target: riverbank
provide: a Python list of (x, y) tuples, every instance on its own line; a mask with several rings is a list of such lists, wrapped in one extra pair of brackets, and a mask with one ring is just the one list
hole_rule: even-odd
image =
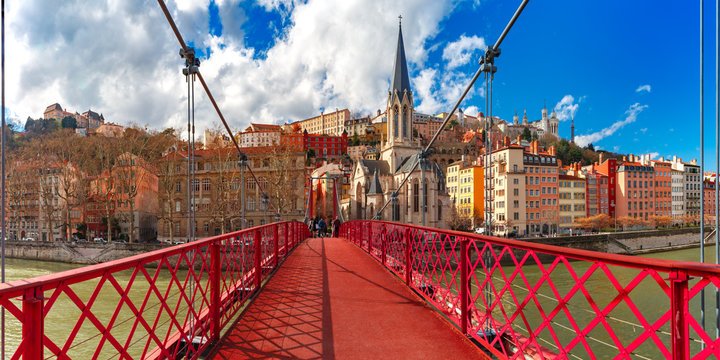
[(5, 251), (6, 257), (11, 258), (60, 262), (74, 264), (83, 264), (90, 265), (110, 261), (141, 254), (168, 247), (167, 245), (159, 244), (137, 243), (91, 243), (39, 242), (7, 241), (5, 247)]

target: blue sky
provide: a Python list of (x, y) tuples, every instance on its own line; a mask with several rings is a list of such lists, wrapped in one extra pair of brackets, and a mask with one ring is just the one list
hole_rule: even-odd
[[(323, 109), (347, 108), (361, 116), (384, 106), (397, 34), (397, 14), (402, 14), (406, 49), (417, 111), (426, 112), (448, 111), (475, 70), (485, 44), (494, 43), (520, 1), (448, 0), (444, 1), (278, 0), (180, 0), (167, 2), (182, 33), (204, 55), (201, 69), (232, 126), (239, 129), (251, 121), (280, 123), (313, 116)], [(551, 110), (562, 102), (563, 118), (573, 112), (580, 142), (593, 142), (597, 147), (627, 153), (655, 153), (659, 156), (676, 155), (688, 160), (699, 156), (698, 2), (612, 1), (599, 2), (577, 1), (531, 1), (501, 47), (494, 89), (494, 114), (510, 121), (515, 111), (527, 110), (530, 120), (538, 119), (544, 102)], [(184, 121), (185, 84), (179, 73), (178, 47), (156, 4), (146, 1), (108, 2), (74, 0), (63, 2), (26, 1), (8, 5), (9, 33), (9, 109), (17, 119), (40, 116), (44, 107), (57, 101), (72, 111), (98, 110), (114, 122), (180, 127)], [(714, 1), (706, 5), (706, 150), (707, 164), (714, 160), (714, 49)], [(215, 128), (219, 122), (202, 95), (197, 100), (200, 127)], [(479, 83), (462, 106), (472, 114), (484, 108), (484, 92)], [(570, 120), (561, 122), (561, 135), (569, 137)], [(42, 22), (32, 20), (43, 14), (56, 14)]]

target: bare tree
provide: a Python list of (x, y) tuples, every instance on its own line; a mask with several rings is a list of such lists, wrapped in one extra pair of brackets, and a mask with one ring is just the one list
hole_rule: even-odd
[(273, 147), (268, 155), (269, 157), (263, 160), (265, 168), (269, 169), (266, 174), (267, 186), (266, 191), (272, 203), (276, 208), (280, 215), (288, 213), (292, 211), (299, 198), (298, 189), (301, 189), (304, 183), (303, 154), (298, 152), (290, 146), (286, 145), (279, 145)]

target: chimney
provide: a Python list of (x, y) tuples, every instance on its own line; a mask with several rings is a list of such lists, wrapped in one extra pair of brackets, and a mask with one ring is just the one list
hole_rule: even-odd
[(532, 144), (533, 154), (537, 155), (538, 153), (538, 141), (536, 140), (534, 142), (533, 140)]
[(504, 146), (507, 147), (510, 145), (510, 138), (508, 136), (504, 136)]
[(554, 145), (553, 145), (549, 147), (549, 153), (554, 156), (556, 155), (556, 149)]
[(627, 162), (628, 161), (628, 157), (625, 155), (624, 154), (622, 158), (624, 162)]
[(558, 168), (562, 169), (562, 163), (561, 159), (557, 159), (558, 167)]
[(658, 160), (658, 161), (663, 162), (665, 161), (664, 157), (660, 157)]
[(697, 165), (697, 159), (693, 159), (691, 162), (691, 164), (696, 165)]
[(677, 162), (677, 156), (674, 155), (673, 158), (672, 162), (674, 163)]
[(522, 141), (521, 136), (522, 135), (518, 135), (517, 137), (517, 141), (518, 145), (521, 145), (521, 139)]
[(604, 161), (604, 154), (605, 153), (601, 152), (600, 151), (599, 156), (598, 164), (602, 164)]

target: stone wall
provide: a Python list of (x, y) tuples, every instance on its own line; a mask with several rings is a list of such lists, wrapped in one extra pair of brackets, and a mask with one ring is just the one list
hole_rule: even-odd
[(27, 259), (82, 264), (93, 264), (110, 261), (132, 256), (167, 247), (167, 245), (157, 244), (135, 243), (131, 244), (125, 243), (76, 243), (54, 242), (32, 242), (8, 241), (6, 244), (6, 257), (13, 258)]
[[(551, 245), (609, 253), (622, 254), (634, 254), (668, 250), (688, 247), (699, 246), (699, 228), (674, 229), (643, 231), (636, 231), (589, 235), (548, 238), (522, 239), (526, 241)], [(706, 237), (713, 229), (706, 228)]]

